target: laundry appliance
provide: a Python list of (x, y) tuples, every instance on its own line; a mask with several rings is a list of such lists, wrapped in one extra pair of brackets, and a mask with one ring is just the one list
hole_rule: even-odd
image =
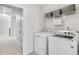
[(78, 55), (79, 53), (78, 54), (79, 44), (79, 37), (77, 32), (76, 31), (64, 30), (59, 30), (53, 35), (49, 36), (48, 47), (48, 54), (51, 55)]
[(34, 36), (34, 52), (38, 55), (48, 55), (48, 38), (50, 35), (54, 35), (46, 32), (41, 32), (39, 33), (35, 33)]

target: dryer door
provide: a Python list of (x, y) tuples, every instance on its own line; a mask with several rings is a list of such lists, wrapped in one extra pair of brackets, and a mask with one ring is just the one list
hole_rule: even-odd
[(34, 39), (34, 50), (36, 54), (41, 55), (46, 55), (47, 53), (47, 38), (45, 37), (43, 37), (39, 35), (40, 36), (35, 36)]

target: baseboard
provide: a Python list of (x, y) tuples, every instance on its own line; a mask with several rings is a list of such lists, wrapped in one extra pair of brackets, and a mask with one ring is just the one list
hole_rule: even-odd
[(33, 49), (32, 49), (27, 52), (22, 54), (25, 55), (29, 55), (32, 51), (33, 53)]

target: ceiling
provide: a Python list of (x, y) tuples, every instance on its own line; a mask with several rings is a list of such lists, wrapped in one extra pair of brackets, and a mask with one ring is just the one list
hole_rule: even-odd
[(50, 5), (48, 4), (33, 4), (39, 7), (44, 8), (44, 7)]
[(59, 7), (68, 5), (69, 4), (36, 4), (39, 6), (43, 8), (50, 5), (51, 6), (52, 5), (53, 8), (58, 8)]
[(50, 4), (37, 4), (38, 6), (42, 8), (48, 6)]

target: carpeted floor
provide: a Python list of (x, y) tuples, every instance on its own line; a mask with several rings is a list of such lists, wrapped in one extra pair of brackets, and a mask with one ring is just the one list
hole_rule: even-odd
[(0, 38), (0, 55), (22, 55), (22, 48), (19, 47), (15, 39), (6, 38), (8, 39), (4, 38)]

